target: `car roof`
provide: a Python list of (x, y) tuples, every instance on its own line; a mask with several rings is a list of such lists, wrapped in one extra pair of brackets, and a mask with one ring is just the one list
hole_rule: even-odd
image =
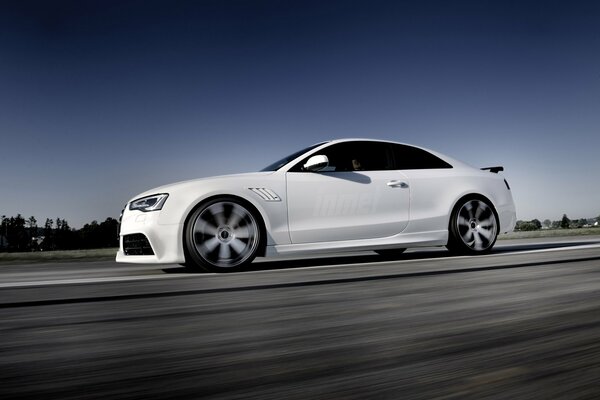
[(434, 155), (451, 164), (455, 168), (461, 167), (471, 169), (478, 169), (466, 163), (449, 156), (445, 154), (422, 146), (406, 143), (396, 141), (379, 139), (367, 138), (340, 138), (317, 143), (321, 146), (316, 147), (313, 151), (310, 151), (314, 153), (319, 150), (324, 145), (330, 145), (339, 143), (359, 141), (364, 141), (384, 143), (398, 144), (412, 147), (424, 150)]
[(364, 141), (376, 142), (387, 143), (398, 144), (415, 147), (424, 149), (430, 151), (429, 149), (416, 145), (412, 144), (395, 141), (389, 140), (378, 139), (368, 138), (338, 138), (340, 139), (335, 139), (327, 141), (322, 142), (319, 144), (332, 144), (345, 142)]

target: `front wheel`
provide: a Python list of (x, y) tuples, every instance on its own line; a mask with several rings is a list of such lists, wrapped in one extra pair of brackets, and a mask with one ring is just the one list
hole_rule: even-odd
[(486, 201), (482, 199), (469, 199), (461, 201), (453, 212), (450, 219), (448, 249), (456, 253), (463, 254), (481, 254), (489, 252), (495, 243), (498, 235), (498, 220), (495, 212), (492, 206)]
[(261, 230), (257, 217), (250, 207), (235, 199), (224, 198), (211, 201), (203, 205), (194, 211), (187, 222), (185, 233), (185, 242), (188, 256), (191, 262), (186, 262), (186, 265), (191, 265), (209, 272), (226, 272), (236, 270), (250, 263), (255, 257), (259, 249), (261, 238)]

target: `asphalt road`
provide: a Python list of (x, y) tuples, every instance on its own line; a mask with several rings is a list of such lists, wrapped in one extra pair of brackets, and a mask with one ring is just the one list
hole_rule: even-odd
[(351, 256), (255, 262), (251, 272), (218, 275), (189, 273), (178, 266), (117, 265), (111, 262), (98, 262), (0, 266), (0, 398), (74, 399), (110, 398), (310, 399), (331, 398), (352, 399), (600, 399), (600, 237), (585, 238), (501, 241), (492, 255), (476, 257), (450, 257), (445, 251), (430, 249), (408, 252), (398, 260), (386, 261), (370, 253)]

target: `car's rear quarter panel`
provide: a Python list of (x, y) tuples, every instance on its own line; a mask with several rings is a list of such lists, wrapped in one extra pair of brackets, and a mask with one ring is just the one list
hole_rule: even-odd
[(475, 169), (458, 167), (449, 169), (415, 170), (403, 171), (409, 179), (411, 193), (410, 208), (410, 221), (404, 233), (409, 233), (442, 230), (448, 229), (449, 219), (453, 208), (462, 197), (474, 194), (478, 194), (488, 198), (498, 212), (500, 221), (501, 231), (512, 230), (511, 223), (514, 213), (514, 205), (511, 194), (504, 182), (504, 178), (500, 175), (487, 172), (481, 172)]

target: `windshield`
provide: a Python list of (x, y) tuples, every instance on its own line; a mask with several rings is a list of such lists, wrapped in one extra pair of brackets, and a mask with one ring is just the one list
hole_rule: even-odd
[(270, 171), (275, 171), (279, 169), (293, 160), (297, 158), (303, 154), (327, 142), (323, 142), (308, 147), (285, 157), (275, 162), (260, 170), (261, 172)]

